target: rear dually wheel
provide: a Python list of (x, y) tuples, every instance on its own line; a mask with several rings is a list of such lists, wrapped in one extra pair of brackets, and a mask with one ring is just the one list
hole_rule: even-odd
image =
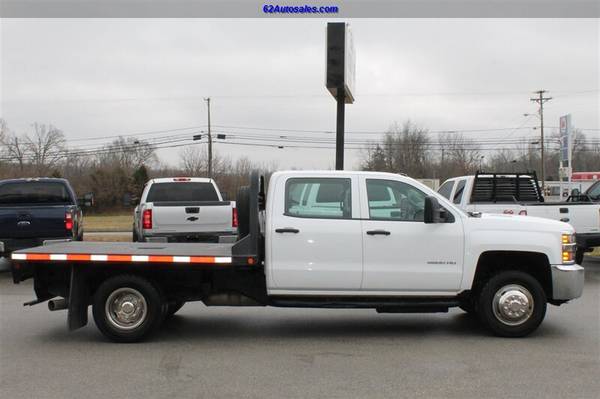
[(163, 318), (162, 305), (162, 300), (159, 290), (149, 281), (145, 278), (133, 275), (119, 275), (105, 280), (96, 291), (93, 302), (93, 314), (95, 322), (100, 331), (108, 338), (116, 342), (137, 342), (145, 338), (159, 326)]

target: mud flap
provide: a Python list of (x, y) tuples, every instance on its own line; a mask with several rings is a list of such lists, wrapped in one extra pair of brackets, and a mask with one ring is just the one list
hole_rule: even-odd
[(89, 288), (86, 279), (85, 269), (84, 269), (79, 265), (75, 264), (71, 266), (70, 291), (68, 301), (68, 329), (72, 331), (87, 325), (88, 319), (88, 307), (90, 300)]

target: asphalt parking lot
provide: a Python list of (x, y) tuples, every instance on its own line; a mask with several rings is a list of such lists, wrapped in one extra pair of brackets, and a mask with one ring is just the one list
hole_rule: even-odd
[(188, 304), (148, 342), (137, 344), (114, 344), (106, 341), (91, 323), (83, 329), (70, 334), (66, 329), (66, 312), (48, 312), (46, 305), (23, 307), (22, 303), (34, 298), (30, 282), (14, 286), (7, 273), (0, 274), (0, 397), (4, 399), (33, 398), (308, 398), (477, 398), (599, 398), (600, 388), (600, 263), (587, 262), (584, 297), (559, 308), (550, 305), (545, 321), (535, 334), (525, 339), (503, 339), (490, 336), (459, 309), (446, 314), (401, 315), (381, 314), (368, 310), (326, 310), (255, 308), (208, 308), (198, 303)]

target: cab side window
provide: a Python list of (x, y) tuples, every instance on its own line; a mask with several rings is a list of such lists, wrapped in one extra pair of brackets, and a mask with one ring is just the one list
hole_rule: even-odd
[(419, 221), (424, 221), (424, 207), (426, 194), (409, 184), (400, 181), (373, 179), (367, 179), (367, 192), (369, 207), (369, 217), (373, 220)]
[(352, 217), (351, 206), (351, 180), (343, 178), (293, 178), (286, 181), (285, 200), (285, 212), (286, 216), (317, 218), (325, 218), (346, 219)]
[(454, 186), (454, 181), (447, 181), (438, 189), (438, 193), (447, 199), (450, 199), (450, 197), (452, 190)]

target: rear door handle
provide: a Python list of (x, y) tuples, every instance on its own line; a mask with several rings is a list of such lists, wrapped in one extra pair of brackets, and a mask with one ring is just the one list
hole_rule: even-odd
[(299, 230), (295, 228), (285, 227), (287, 228), (279, 228), (274, 231), (277, 233), (295, 233), (293, 234), (299, 233)]
[(391, 233), (389, 231), (383, 230), (371, 230), (366, 232), (369, 235), (382, 235), (389, 236)]

